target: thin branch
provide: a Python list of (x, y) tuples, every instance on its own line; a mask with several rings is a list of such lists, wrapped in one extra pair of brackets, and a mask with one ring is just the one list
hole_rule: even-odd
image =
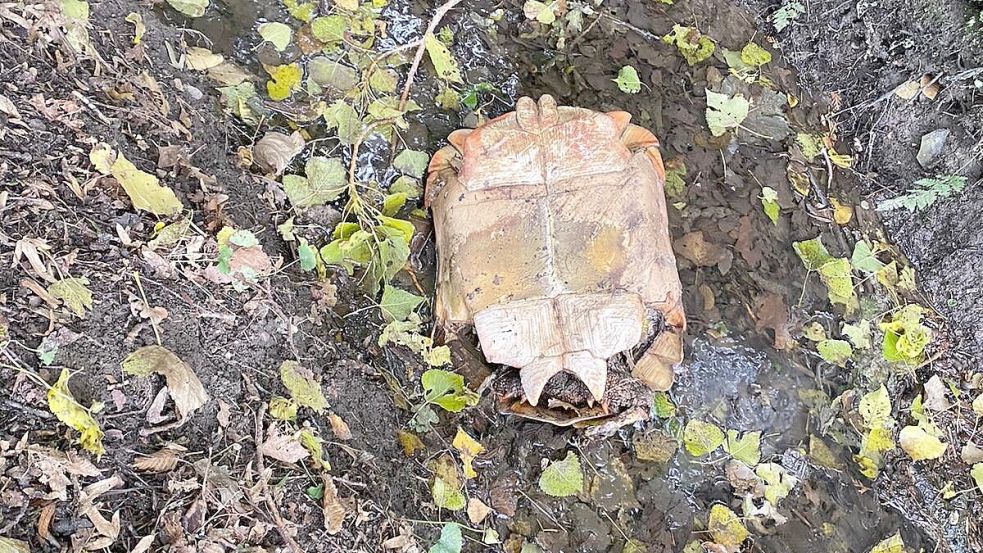
[[(415, 54), (414, 59), (408, 73), (406, 82), (403, 89), (400, 100), (399, 107), (399, 112), (403, 112), (408, 101), (411, 88), (417, 71), (425, 50), (425, 40), (420, 40), (420, 43)], [(436, 28), (447, 12), (462, 0), (449, 0), (436, 10), (423, 36), (433, 34)]]

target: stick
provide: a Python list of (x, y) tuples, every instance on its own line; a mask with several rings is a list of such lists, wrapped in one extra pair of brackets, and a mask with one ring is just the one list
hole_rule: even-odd
[[(409, 98), (409, 94), (417, 71), (425, 50), (425, 40), (421, 40), (408, 73), (407, 79), (402, 92), (398, 108), (401, 113), (404, 110)], [(459, 3), (462, 0), (449, 0), (436, 10), (424, 34), (425, 38), (428, 34), (432, 34), (439, 23), (449, 10)]]

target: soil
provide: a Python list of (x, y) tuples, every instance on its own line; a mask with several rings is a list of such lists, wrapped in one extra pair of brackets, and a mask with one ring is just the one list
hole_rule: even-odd
[[(21, 112), (0, 131), (0, 319), (12, 337), (0, 362), (0, 536), (28, 540), (35, 551), (79, 550), (95, 533), (78, 497), (83, 485), (117, 474), (126, 484), (101, 497), (103, 515), (118, 511), (122, 526), (109, 551), (132, 551), (141, 537), (153, 537), (152, 551), (287, 550), (281, 530), (309, 551), (380, 551), (385, 540), (410, 533), (403, 551), (425, 550), (437, 537), (442, 522), (455, 521), (466, 527), (466, 550), (518, 550), (524, 545), (548, 551), (622, 551), (629, 537), (653, 551), (679, 551), (694, 538), (706, 539), (706, 512), (718, 502), (739, 511), (741, 502), (723, 470), (728, 458), (719, 451), (703, 460), (678, 452), (666, 463), (638, 459), (634, 439), (649, 434), (678, 435), (681, 419), (702, 419), (739, 431), (762, 431), (762, 456), (788, 469), (802, 482), (781, 505), (787, 523), (754, 527), (746, 551), (865, 551), (898, 531), (910, 550), (983, 551), (980, 498), (958, 454), (916, 464), (899, 451), (888, 454), (879, 479), (863, 478), (849, 459), (859, 445), (827, 429), (829, 400), (870, 383), (866, 357), (845, 369), (823, 361), (808, 347), (781, 347), (811, 321), (836, 332), (841, 311), (830, 309), (823, 286), (808, 275), (789, 243), (822, 235), (833, 255), (850, 257), (851, 243), (880, 229), (918, 271), (919, 299), (938, 312), (931, 364), (884, 376), (902, 424), (907, 424), (907, 406), (934, 373), (971, 394), (974, 353), (983, 342), (983, 302), (975, 269), (983, 259), (983, 239), (973, 223), (983, 203), (983, 115), (980, 31), (966, 26), (980, 6), (954, 1), (812, 2), (788, 30), (776, 34), (768, 21), (775, 2), (700, 0), (663, 4), (613, 0), (585, 19), (585, 29), (564, 45), (523, 16), (520, 2), (476, 2), (448, 17), (467, 83), (490, 82), (498, 91), (481, 96), (484, 117), (508, 112), (519, 95), (551, 94), (563, 105), (628, 112), (660, 137), (666, 162), (685, 162), (685, 187), (669, 211), (689, 322), (686, 355), (671, 396), (679, 415), (624, 428), (608, 440), (587, 440), (581, 431), (498, 415), (491, 394), (460, 414), (442, 413), (434, 430), (420, 435), (427, 449), (407, 457), (397, 438), (411, 419), (404, 399), (417, 399), (423, 363), (406, 348), (376, 345), (384, 321), (345, 271), (330, 271), (338, 303), (317, 301), (330, 293), (298, 264), (275, 228), (291, 215), (278, 184), (241, 166), (239, 151), (262, 135), (222, 112), (213, 83), (197, 72), (172, 67), (166, 44), (206, 45), (255, 68), (256, 18), (287, 21), (279, 2), (222, 3), (190, 24), (167, 7), (148, 8), (135, 0), (92, 2), (90, 36), (105, 63), (65, 59), (54, 38), (28, 31), (1, 11), (0, 90)], [(309, 466), (280, 464), (256, 454), (256, 437), (271, 432), (264, 405), (285, 391), (278, 372), (283, 360), (298, 360), (320, 380), (332, 412), (348, 423), (350, 439), (334, 434), (326, 413), (300, 416), (319, 433), (348, 516), (339, 533), (327, 534), (320, 504), (304, 492), (323, 481)], [(693, 67), (658, 39), (678, 23), (693, 25), (732, 51), (757, 38), (776, 55), (766, 75), (800, 105), (751, 115), (738, 139), (711, 137), (704, 122), (705, 89), (743, 92), (764, 107), (772, 98), (766, 88), (729, 79), (722, 57)], [(43, 390), (13, 364), (53, 382), (63, 367), (73, 370), (72, 393), (84, 405), (102, 401), (107, 454), (95, 461), (103, 477), (76, 477), (68, 501), (52, 501), (24, 444), (77, 452), (76, 435), (48, 413)], [(161, 259), (141, 254), (139, 244), (153, 237), (155, 219), (135, 211), (118, 184), (89, 170), (88, 153), (95, 142), (109, 142), (142, 170), (157, 172), (192, 210), (199, 246), (185, 245)], [(185, 360), (212, 398), (181, 427), (147, 436), (148, 414), (164, 379), (124, 377), (118, 365), (132, 350), (158, 341)], [(852, 170), (811, 166), (816, 181), (855, 210), (850, 225), (837, 225), (822, 197), (795, 195), (785, 172), (795, 131), (824, 131), (834, 125), (838, 150), (855, 156)], [(435, 505), (429, 487), (435, 463), (448, 454), (459, 426), (485, 446), (464, 491), (495, 509), (481, 525)], [(24, 280), (40, 278), (12, 254), (23, 237), (44, 238), (60, 271), (89, 279), (95, 304), (82, 320), (47, 304)], [(239, 291), (203, 277), (217, 256), (213, 236), (224, 223), (253, 231), (277, 267), (270, 277)], [(400, 140), (433, 153), (452, 129), (477, 123), (474, 113), (436, 110), (437, 79), (421, 75), (412, 94), (423, 107)], [(966, 191), (916, 214), (874, 211), (877, 202), (905, 191), (916, 179), (940, 174), (967, 175)], [(566, 451), (579, 452), (588, 482), (579, 496), (551, 498), (536, 485), (545, 461), (562, 459)], [(424, 3), (393, 2), (385, 14), (393, 21), (384, 50), (419, 36), (432, 10)], [(904, 102), (888, 94), (898, 84), (926, 73), (938, 76), (942, 91), (935, 101)], [(178, 468), (160, 475), (136, 471), (132, 462), (170, 443), (187, 449)], [(953, 408), (937, 419), (955, 450), (968, 440), (983, 441), (966, 413)], [(922, 134), (940, 128), (951, 130), (939, 165), (924, 170), (915, 159)], [(201, 183), (190, 168), (158, 169), (161, 147), (177, 145), (207, 178)], [(413, 267), (427, 292), (432, 288), (433, 250), (430, 242), (414, 248)], [(644, 86), (635, 96), (622, 93), (611, 79), (622, 64), (636, 66)], [(388, 148), (368, 146), (364, 178), (387, 179)], [(760, 209), (762, 186), (776, 189), (782, 215), (774, 225)], [(821, 467), (805, 455), (817, 438), (831, 448), (836, 468)], [(330, 237), (331, 225), (303, 213), (297, 219), (322, 243)], [(134, 48), (129, 13), (140, 12), (147, 29), (142, 46)], [(490, 368), (454, 363), (476, 390)], [(865, 310), (880, 313), (891, 307), (865, 282)], [(157, 329), (140, 311), (144, 301), (167, 310)], [(505, 545), (480, 545), (482, 527), (494, 529)], [(58, 344), (54, 359), (44, 364), (36, 353), (42, 344)], [(501, 6), (506, 9), (492, 34), (482, 21)], [(940, 491), (950, 483), (959, 494), (943, 501)]]

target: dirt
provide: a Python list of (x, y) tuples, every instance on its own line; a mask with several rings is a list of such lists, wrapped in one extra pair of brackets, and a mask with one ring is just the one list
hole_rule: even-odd
[[(0, 93), (12, 99), (28, 126), (9, 126), (0, 137), (0, 313), (9, 322), (12, 340), (6, 351), (51, 383), (63, 366), (75, 370), (71, 390), (83, 406), (100, 400), (108, 453), (96, 462), (105, 477), (118, 473), (127, 484), (102, 498), (104, 515), (118, 511), (124, 524), (110, 551), (130, 551), (143, 536), (156, 536), (152, 550), (287, 550), (276, 520), (307, 551), (379, 551), (383, 542), (411, 528), (421, 549), (434, 542), (445, 520), (473, 527), (464, 514), (435, 508), (429, 488), (433, 462), (446, 453), (459, 426), (485, 445), (465, 492), (496, 510), (484, 523), (506, 543), (486, 549), (514, 551), (533, 542), (545, 551), (620, 551), (629, 537), (655, 551), (680, 551), (693, 537), (705, 537), (706, 514), (715, 502), (741, 508), (721, 451), (701, 460), (677, 452), (667, 464), (637, 459), (634, 437), (653, 432), (677, 436), (682, 419), (709, 420), (738, 431), (763, 431), (761, 457), (783, 465), (802, 481), (780, 505), (788, 523), (751, 528), (754, 551), (865, 551), (899, 530), (910, 550), (983, 551), (978, 499), (965, 466), (952, 452), (940, 462), (913, 463), (899, 451), (890, 455), (877, 481), (860, 476), (850, 458), (858, 444), (820, 427), (828, 415), (808, 398), (820, 394), (828, 401), (869, 381), (860, 361), (846, 370), (822, 361), (807, 345), (788, 351), (778, 345), (815, 320), (833, 332), (840, 317), (789, 245), (821, 234), (834, 255), (849, 257), (852, 242), (877, 230), (876, 202), (902, 192), (917, 178), (954, 172), (970, 178), (966, 191), (913, 216), (904, 211), (882, 214), (888, 237), (915, 266), (924, 300), (940, 314), (934, 363), (886, 378), (897, 407), (906, 406), (932, 374), (942, 374), (966, 390), (976, 347), (983, 344), (983, 305), (975, 272), (983, 252), (974, 217), (979, 210), (983, 108), (974, 78), (957, 76), (981, 65), (978, 34), (964, 24), (980, 8), (959, 2), (809, 2), (809, 9), (788, 31), (775, 34), (767, 21), (774, 2), (747, 2), (750, 11), (727, 2), (697, 0), (673, 5), (612, 1), (584, 20), (590, 27), (561, 47), (513, 3), (476, 2), (448, 18), (468, 83), (489, 82), (499, 91), (482, 95), (482, 116), (508, 112), (519, 95), (553, 94), (560, 104), (627, 112), (661, 138), (663, 158), (685, 162), (685, 188), (669, 212), (689, 321), (686, 355), (671, 396), (679, 414), (624, 428), (608, 440), (586, 440), (581, 431), (497, 415), (491, 395), (461, 414), (442, 413), (436, 429), (421, 436), (428, 450), (407, 458), (395, 436), (411, 418), (399, 398), (417, 393), (422, 362), (404, 348), (375, 345), (383, 321), (354, 278), (332, 270), (338, 305), (318, 307), (324, 290), (310, 273), (301, 272), (275, 228), (289, 216), (277, 184), (240, 166), (238, 148), (253, 144), (258, 133), (222, 112), (213, 85), (202, 74), (171, 67), (164, 42), (209, 45), (169, 8), (148, 9), (133, 0), (93, 3), (91, 36), (107, 65), (64, 62), (44, 40), (31, 42), (16, 22), (4, 18), (0, 43)], [(96, 141), (109, 142), (143, 170), (154, 171), (161, 146), (180, 145), (199, 169), (216, 180), (201, 184), (187, 168), (162, 174), (193, 213), (199, 236), (209, 238), (225, 223), (252, 230), (278, 266), (270, 278), (240, 291), (201, 278), (218, 253), (212, 249), (176, 251), (163, 264), (125, 242), (150, 239), (155, 218), (135, 212), (118, 186), (88, 171), (88, 151)], [(48, 499), (18, 441), (74, 452), (74, 435), (47, 413), (43, 390), (2, 358), (0, 405), (0, 536), (29, 540), (36, 551), (69, 550), (94, 531), (74, 495), (42, 523)], [(327, 535), (320, 504), (304, 492), (322, 481), (312, 469), (266, 461), (267, 474), (257, 474), (257, 413), (272, 396), (285, 394), (277, 369), (288, 358), (301, 362), (320, 380), (331, 408), (352, 429), (350, 440), (335, 436), (324, 413), (301, 417), (320, 434), (349, 517), (338, 534)], [(725, 48), (738, 50), (750, 40), (776, 35), (768, 76), (800, 105), (748, 119), (751, 130), (732, 142), (711, 137), (703, 121), (705, 88), (732, 87), (764, 102), (764, 87), (727, 81), (723, 59), (692, 67), (659, 40), (676, 23), (695, 25)], [(145, 295), (148, 305), (166, 308), (159, 339), (197, 373), (212, 399), (181, 428), (144, 437), (148, 411), (164, 379), (123, 376), (118, 363), (139, 346), (157, 343), (155, 327), (134, 307)], [(855, 211), (850, 225), (835, 225), (824, 201), (794, 194), (785, 172), (794, 131), (819, 131), (835, 120), (840, 151), (855, 155), (854, 169), (814, 174)], [(46, 239), (61, 269), (88, 278), (96, 303), (83, 320), (48, 306), (20, 283), (31, 274), (27, 262), (13, 263), (14, 242), (26, 236)], [(255, 67), (255, 19), (286, 20), (278, 3), (233, 2), (192, 23), (218, 50)], [(433, 153), (451, 130), (478, 122), (470, 111), (442, 112), (433, 107), (438, 81), (422, 76), (412, 93), (425, 109), (412, 117), (402, 141)], [(551, 498), (535, 484), (545, 463), (573, 450), (581, 456), (588, 486), (577, 497)], [(386, 10), (393, 21), (386, 49), (418, 36), (430, 14), (429, 6), (398, 2)], [(936, 101), (901, 102), (885, 93), (922, 73), (941, 75), (942, 92)], [(137, 472), (132, 461), (170, 443), (188, 448), (178, 469), (164, 474)], [(923, 170), (915, 159), (921, 134), (939, 128), (951, 130), (940, 165)], [(955, 408), (937, 419), (954, 445), (979, 436), (973, 422)], [(413, 262), (423, 288), (432, 288), (433, 244), (415, 247)], [(643, 83), (641, 93), (626, 96), (612, 80), (620, 65), (635, 65)], [(833, 451), (836, 469), (823, 468), (805, 456), (818, 434)], [(776, 189), (782, 217), (773, 225), (759, 207), (762, 185)], [(148, 30), (139, 60), (125, 15), (140, 12)], [(388, 147), (367, 147), (365, 166), (386, 167)], [(139, 74), (153, 74), (171, 108), (166, 113)], [(476, 389), (489, 368), (455, 365)], [(53, 360), (45, 365), (35, 351), (44, 340), (60, 342)], [(494, 34), (480, 21), (500, 7), (507, 8)], [(691, 254), (698, 232), (713, 255), (709, 261)], [(40, 95), (63, 110), (47, 117), (32, 98)], [(206, 498), (207, 523), (193, 524), (199, 499)], [(467, 550), (480, 550), (481, 533), (467, 529)], [(326, 242), (331, 226), (302, 218)], [(71, 191), (69, 174), (88, 188), (82, 200)], [(950, 481), (961, 494), (943, 502), (939, 492)], [(366, 178), (392, 179), (391, 171), (364, 168)], [(873, 310), (886, 308), (867, 283)], [(202, 477), (202, 467), (231, 481)], [(188, 135), (168, 122), (190, 122)]]

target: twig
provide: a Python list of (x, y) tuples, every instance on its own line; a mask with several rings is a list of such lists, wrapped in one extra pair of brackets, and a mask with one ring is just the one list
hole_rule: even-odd
[(141, 283), (139, 272), (135, 271), (132, 274), (143, 300), (145, 307), (150, 314), (148, 317), (154, 332), (157, 344), (161, 346), (162, 344), (160, 332), (157, 323), (153, 317), (152, 308), (149, 303), (146, 295)]
[(100, 121), (107, 125), (111, 125), (112, 123), (94, 104), (93, 102), (76, 90), (72, 92), (73, 96), (77, 97), (83, 104), (95, 114)]
[[(404, 111), (414, 79), (425, 50), (425, 40), (421, 40), (408, 73), (406, 82), (402, 92), (398, 109), (400, 112)], [(433, 33), (436, 27), (449, 10), (462, 0), (449, 0), (436, 10), (423, 36), (426, 36)]]

